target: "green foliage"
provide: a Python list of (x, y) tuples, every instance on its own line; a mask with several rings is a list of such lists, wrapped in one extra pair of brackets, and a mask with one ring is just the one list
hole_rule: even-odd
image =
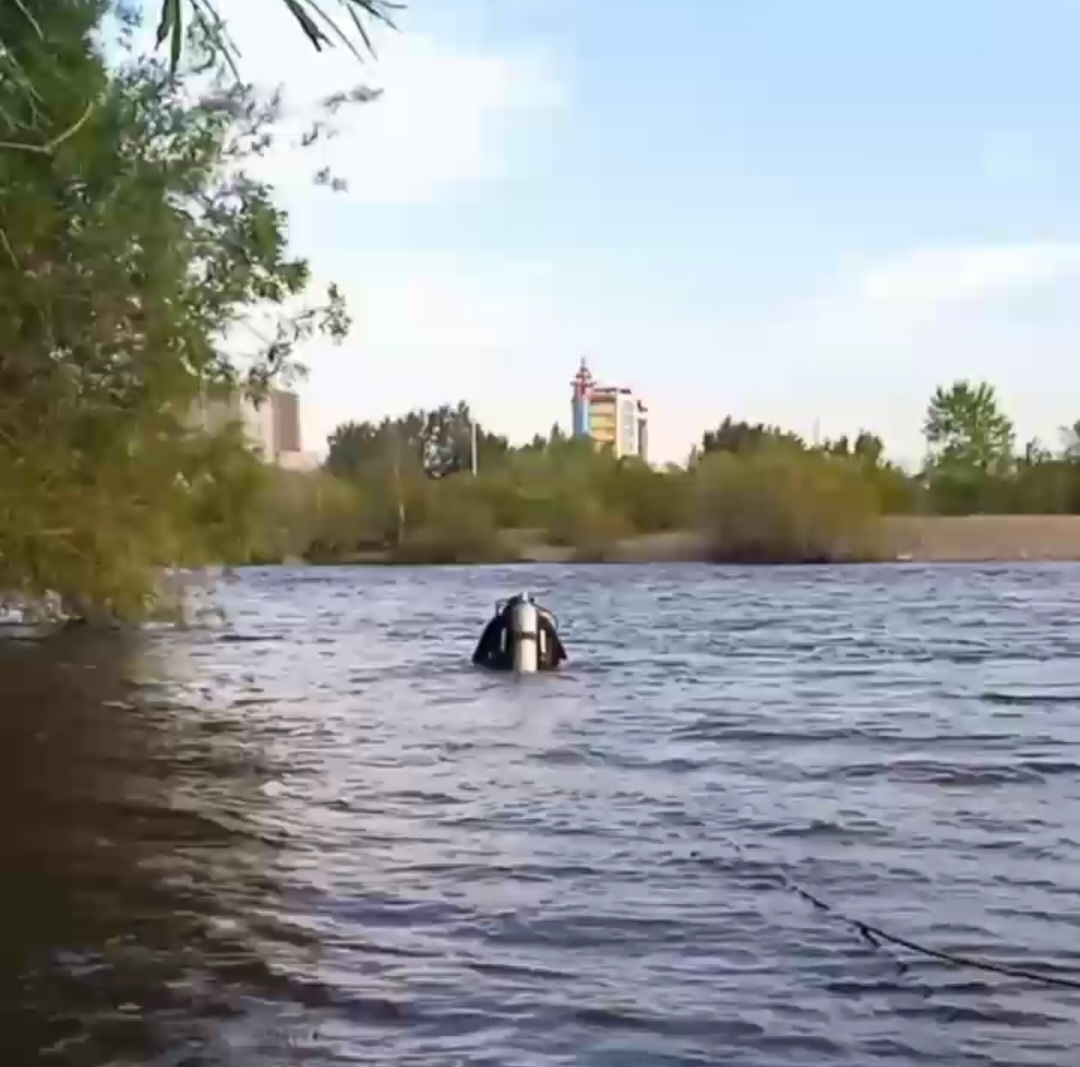
[(1004, 479), (1003, 491), (998, 492), (997, 511), (1021, 514), (1074, 514), (1080, 512), (1080, 463), (1067, 449), (1061, 457), (1056, 457), (1040, 448), (1029, 448), (1008, 479)]
[(1080, 449), (1076, 447), (1078, 425), (1062, 431), (1063, 449), (1057, 456), (1037, 441), (1028, 442), (1021, 457), (1014, 455), (1014, 431), (1012, 421), (1000, 406), (994, 388), (985, 382), (975, 385), (962, 381), (936, 391), (928, 409), (924, 430), (931, 453), (925, 474), (929, 509), (935, 513), (953, 515), (985, 513), (1053, 513), (1076, 512), (1080, 506)]
[[(511, 449), (505, 439), (478, 429), (478, 477), (472, 477), (468, 442), (471, 418), (466, 404), (440, 406), (432, 412), (416, 411), (377, 423), (347, 423), (332, 434), (326, 469), (354, 487), (366, 503), (364, 518), (357, 514), (357, 528), (365, 543), (379, 543), (397, 559), (455, 562), (476, 558), (505, 558), (512, 543), (523, 544), (522, 531), (533, 531), (532, 538), (589, 558), (600, 558), (625, 537), (678, 528), (690, 516), (684, 470), (674, 474), (657, 471), (636, 459), (618, 460), (584, 440), (567, 439), (557, 427), (520, 448)], [(506, 531), (519, 531), (514, 537), (502, 536)]]
[(911, 515), (924, 513), (928, 510), (926, 486), (920, 479), (912, 477), (900, 467), (891, 463), (882, 463), (875, 466), (862, 466), (865, 477), (873, 489), (878, 503), (878, 509), (882, 515)]
[(503, 561), (512, 557), (508, 545), (499, 527), (493, 510), (487, 501), (483, 483), (467, 474), (458, 473), (439, 480), (426, 479), (419, 483), (405, 513), (405, 523), (387, 541), (392, 561), (406, 563), (449, 564)]
[(845, 435), (840, 437), (833, 441), (826, 441), (822, 447), (823, 451), (837, 456), (854, 458), (872, 468), (880, 466), (883, 460), (884, 452), (884, 443), (878, 435), (866, 431), (860, 431), (853, 442)]
[(962, 380), (936, 390), (929, 404), (924, 425), (924, 433), (931, 452), (931, 468), (998, 473), (1009, 467), (1012, 461), (1015, 435), (1011, 419), (1002, 411), (994, 388), (986, 382), (973, 384)]
[(529, 539), (499, 537), (499, 532), (516, 531), (582, 559), (605, 559), (626, 538), (702, 526), (716, 556), (747, 561), (860, 558), (872, 553), (873, 518), (890, 502), (914, 511), (914, 483), (899, 470), (883, 461), (880, 439), (863, 433), (846, 456), (808, 448), (794, 433), (727, 420), (703, 441), (703, 455), (692, 467), (657, 470), (634, 458), (621, 460), (581, 439), (565, 439), (558, 431), (513, 450), (502, 441), (482, 458), (477, 478), (458, 468), (440, 478), (427, 475), (423, 456), (438, 453), (424, 445), (426, 428), (432, 425), (425, 412), (413, 412), (400, 419), (341, 427), (332, 438), (328, 464), (369, 500), (399, 501), (397, 537), (385, 528), (371, 530), (400, 559), (454, 562), (478, 558), (504, 558), (511, 542)]
[[(713, 559), (744, 562), (809, 562), (876, 558), (881, 543), (878, 518), (888, 515), (954, 514), (978, 511), (1049, 513), (1080, 510), (1080, 425), (1063, 432), (1063, 449), (1056, 456), (1034, 441), (1016, 460), (1000, 454), (1004, 425), (985, 390), (973, 389), (974, 403), (964, 390), (939, 390), (931, 407), (943, 461), (914, 477), (886, 459), (881, 438), (866, 430), (810, 447), (797, 435), (777, 427), (736, 421), (729, 416), (704, 437), (689, 466), (657, 470), (635, 459), (620, 460), (582, 440), (564, 438), (557, 428), (516, 449), (493, 437), (473, 479), (462, 460), (448, 464), (445, 475), (425, 457), (445, 454), (424, 442), (441, 422), (420, 411), (376, 425), (345, 426), (332, 438), (331, 461), (366, 504), (354, 521), (367, 545), (379, 544), (399, 559), (442, 561), (504, 558), (511, 549), (531, 555), (545, 544), (579, 559), (607, 559), (624, 539), (668, 531), (699, 529)], [(996, 440), (997, 462), (986, 463), (987, 450), (957, 443)], [(958, 395), (965, 419), (956, 419), (951, 405)], [(463, 405), (446, 405), (439, 412), (467, 412)], [(461, 440), (461, 432), (434, 440)], [(388, 463), (386, 453), (403, 459)]]
[[(269, 145), (278, 111), (228, 76), (222, 30), (206, 0), (166, 3), (159, 36), (171, 44), (168, 61), (131, 61), (110, 71), (93, 42), (105, 16), (122, 12), (107, 0), (23, 0), (0, 8), (0, 589), (36, 598), (55, 591), (84, 615), (138, 616), (152, 605), (162, 567), (215, 561), (355, 559), (375, 550), (398, 561), (453, 563), (507, 558), (526, 532), (579, 558), (605, 558), (623, 538), (700, 526), (716, 559), (763, 562), (857, 559), (874, 555), (876, 516), (901, 512), (1080, 511), (1080, 424), (1072, 426), (1058, 455), (1034, 443), (1014, 458), (1012, 425), (990, 385), (959, 382), (935, 392), (924, 424), (932, 461), (917, 479), (886, 461), (881, 439), (866, 431), (813, 448), (789, 430), (727, 418), (705, 435), (690, 466), (659, 471), (551, 430), (520, 449), (475, 426), (478, 475), (472, 476), (474, 425), (467, 404), (446, 405), (375, 423), (348, 423), (332, 435), (326, 470), (297, 475), (268, 468), (247, 448), (237, 427), (204, 434), (191, 417), (192, 406), (208, 393), (243, 391), (258, 399), (275, 380), (297, 373), (295, 347), (319, 331), (339, 339), (348, 326), (340, 294), (332, 287), (323, 303), (305, 306), (309, 267), (287, 253), (286, 222), (268, 187), (251, 179), (245, 167)], [(328, 42), (308, 0), (285, 0), (317, 48)], [(245, 327), (258, 339), (256, 350), (239, 359), (227, 344)], [(372, 0), (342, 0), (381, 18), (391, 6)], [(274, 317), (269, 331), (251, 325), (255, 308)]]
[(877, 501), (876, 510), (882, 514), (902, 515), (915, 513), (923, 510), (924, 491), (922, 485), (902, 469), (885, 458), (883, 441), (875, 434), (864, 430), (859, 432), (853, 442), (845, 436), (824, 443), (820, 450), (824, 454), (849, 461), (861, 472)]
[(606, 474), (601, 486), (601, 497), (612, 511), (623, 516), (632, 533), (646, 534), (663, 532), (681, 528), (691, 517), (687, 492), (690, 479), (688, 474), (680, 468), (665, 471), (657, 470), (638, 459), (634, 458), (617, 462)]
[(715, 430), (704, 432), (701, 444), (701, 454), (706, 455), (716, 452), (725, 452), (743, 454), (782, 445), (801, 450), (805, 448), (805, 443), (799, 435), (783, 430), (778, 427), (761, 423), (752, 424), (744, 421), (735, 421), (728, 415)]
[(580, 503), (556, 505), (545, 529), (548, 544), (570, 548), (575, 558), (586, 560), (604, 561), (619, 542), (637, 533), (628, 517), (607, 507), (595, 498), (586, 496)]
[[(235, 67), (238, 54), (228, 34), (227, 25), (213, 0), (160, 0), (161, 5), (157, 33), (158, 46), (168, 42), (171, 69), (175, 70), (180, 60), (184, 42), (185, 10), (189, 13), (195, 24), (214, 44), (215, 48)], [(323, 10), (322, 5), (312, 0), (280, 0), (296, 20), (301, 31), (318, 52), (332, 45), (336, 39), (358, 57), (360, 53), (355, 39)], [(387, 0), (337, 0), (351, 24), (352, 31), (369, 52), (371, 48), (368, 24), (378, 22), (392, 26), (391, 12), (404, 6)]]
[(436, 492), (437, 499), (426, 515), (422, 525), (408, 531), (400, 543), (393, 550), (392, 557), (395, 562), (431, 564), (455, 564), (499, 562), (510, 558), (509, 550), (494, 522), (492, 513), (479, 498), (467, 499), (469, 494), (463, 492), (459, 498), (447, 485)]
[(739, 563), (799, 563), (848, 561), (873, 558), (879, 502), (873, 485), (858, 462), (820, 452), (773, 445), (744, 453), (725, 452), (704, 458), (696, 470), (700, 520), (712, 560)]
[(193, 563), (221, 562), (232, 564), (246, 562), (268, 527), (262, 519), (260, 507), (273, 488), (274, 473), (246, 446), (238, 426), (230, 426), (211, 436), (198, 435), (190, 438), (191, 455), (176, 485), (189, 519), (178, 544), (179, 558), (183, 558), (184, 546), (196, 546), (187, 561)]
[[(582, 558), (604, 558), (623, 538), (701, 526), (716, 558), (763, 562), (862, 558), (874, 553), (875, 517), (881, 514), (1080, 511), (1080, 421), (1066, 430), (1057, 453), (1033, 441), (1016, 457), (1013, 425), (990, 384), (959, 381), (935, 390), (923, 424), (930, 458), (917, 478), (886, 461), (882, 439), (865, 430), (811, 448), (799, 435), (772, 425), (725, 419), (702, 437), (688, 467), (659, 471), (566, 437), (557, 426), (520, 449), (476, 426), (477, 477), (472, 477), (473, 419), (465, 403), (342, 427), (332, 436), (326, 470), (306, 475), (271, 470), (254, 456), (234, 426), (208, 436), (191, 420), (191, 406), (207, 393), (242, 391), (259, 398), (275, 380), (298, 374), (295, 347), (319, 331), (340, 340), (348, 325), (340, 293), (332, 287), (321, 304), (304, 304), (309, 265), (288, 255), (285, 217), (268, 189), (244, 169), (270, 145), (278, 109), (238, 82), (232, 46), (214, 0), (161, 0), (158, 39), (167, 55), (108, 68), (96, 43), (107, 16), (131, 27), (127, 0), (17, 0), (0, 6), (0, 595), (60, 595), (83, 614), (139, 615), (152, 605), (162, 567), (211, 561), (354, 558), (376, 549), (400, 560), (447, 562), (503, 558), (525, 530)], [(337, 40), (358, 53), (374, 22), (388, 22), (397, 5), (386, 0), (338, 0), (352, 27), (344, 30), (312, 0), (282, 0), (317, 51)], [(240, 359), (231, 343), (244, 328), (257, 338), (256, 350)], [(330, 109), (372, 95), (360, 90), (328, 101)], [(256, 308), (273, 319), (269, 330), (252, 325)]]
[[(196, 33), (190, 38), (191, 65), (174, 76), (157, 61), (128, 61), (117, 71), (107, 69), (93, 38), (111, 5), (90, 0), (25, 0), (0, 14), (0, 59), (11, 76), (0, 80), (0, 117), (8, 136), (0, 151), (0, 590), (33, 598), (53, 592), (84, 613), (134, 616), (153, 605), (161, 567), (248, 555), (266, 475), (233, 429), (208, 438), (192, 424), (191, 408), (206, 391), (245, 390), (258, 397), (274, 379), (294, 371), (294, 346), (320, 331), (339, 339), (348, 325), (339, 294), (332, 288), (324, 305), (300, 304), (308, 285), (308, 265), (286, 253), (285, 217), (273, 204), (270, 188), (247, 177), (244, 164), (266, 148), (277, 110), (241, 86), (227, 83)], [(277, 315), (244, 360), (228, 355), (224, 346), (257, 308)], [(196, 95), (188, 73), (197, 73), (207, 94)]]
[[(351, 479), (396, 468), (436, 479), (471, 469), (472, 455), (473, 418), (467, 403), (461, 402), (455, 407), (444, 405), (430, 411), (416, 409), (394, 419), (385, 418), (378, 424), (370, 422), (349, 422), (337, 428), (330, 438), (326, 467), (333, 473)], [(505, 438), (491, 434), (476, 425), (477, 462), (484, 465), (506, 453), (509, 446)]]
[(365, 517), (364, 500), (355, 487), (322, 471), (302, 472), (278, 470), (262, 466), (264, 475), (260, 493), (247, 507), (253, 535), (248, 538), (246, 555), (241, 558), (231, 557), (228, 562), (277, 563), (305, 558), (317, 561), (348, 557), (364, 547), (357, 541), (358, 525)]

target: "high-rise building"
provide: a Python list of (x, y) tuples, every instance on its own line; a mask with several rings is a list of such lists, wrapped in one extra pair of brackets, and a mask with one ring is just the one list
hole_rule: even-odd
[(258, 406), (248, 397), (239, 391), (204, 396), (193, 413), (193, 421), (209, 433), (219, 430), (231, 423), (240, 423), (251, 446), (259, 452), (268, 463), (292, 469), (306, 469), (317, 465), (317, 460), (302, 451), (298, 397), (294, 392), (272, 389)]
[(280, 390), (274, 390), (270, 397), (273, 415), (274, 448), (276, 452), (301, 452), (301, 436), (299, 410), (299, 399), (296, 393)]
[(572, 382), (572, 435), (590, 437), (598, 447), (610, 447), (617, 457), (636, 456), (647, 461), (648, 427), (648, 413), (644, 403), (630, 388), (598, 385), (583, 358)]

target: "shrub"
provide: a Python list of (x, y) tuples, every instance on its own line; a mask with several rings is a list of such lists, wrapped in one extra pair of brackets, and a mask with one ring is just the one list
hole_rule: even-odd
[(448, 484), (434, 493), (427, 522), (414, 530), (410, 530), (392, 553), (394, 562), (424, 564), (454, 564), (499, 562), (511, 558), (511, 553), (497, 527), (491, 510), (478, 500), (457, 496)]
[(775, 446), (745, 455), (721, 453), (706, 457), (696, 468), (698, 514), (710, 557), (717, 562), (758, 563), (825, 563), (877, 558), (878, 497), (863, 467), (847, 459)]
[(551, 545), (572, 547), (577, 560), (603, 561), (619, 541), (634, 534), (634, 529), (624, 516), (606, 507), (592, 495), (568, 495), (559, 502), (549, 520), (545, 532)]
[(633, 532), (645, 534), (662, 532), (681, 528), (687, 520), (685, 471), (659, 471), (636, 459), (613, 462), (598, 481), (599, 494), (611, 510), (624, 516)]
[(259, 532), (250, 550), (248, 562), (259, 563), (279, 562), (292, 558), (327, 560), (349, 555), (363, 539), (363, 533), (368, 520), (362, 495), (358, 488), (321, 471), (305, 472), (269, 470), (267, 486), (262, 499)]

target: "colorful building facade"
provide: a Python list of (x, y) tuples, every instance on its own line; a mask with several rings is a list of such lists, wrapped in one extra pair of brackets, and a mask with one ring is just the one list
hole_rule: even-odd
[(648, 457), (648, 412), (644, 403), (630, 388), (599, 385), (596, 381), (583, 358), (572, 382), (572, 413), (571, 424), (573, 437), (590, 437), (598, 447), (609, 447), (617, 457), (636, 456), (646, 461)]

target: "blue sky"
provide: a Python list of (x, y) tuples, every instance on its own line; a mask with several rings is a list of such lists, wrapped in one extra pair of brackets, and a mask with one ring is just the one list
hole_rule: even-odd
[[(882, 0), (678, 0), (603, 4), (595, 0), (412, 0), (396, 34), (381, 35), (377, 63), (314, 54), (267, 0), (221, 0), (243, 49), (245, 73), (266, 84), (282, 82), (292, 114), (308, 113), (317, 94), (361, 81), (384, 88), (384, 98), (345, 117), (339, 137), (311, 154), (280, 152), (267, 167), (293, 216), (293, 239), (321, 276), (341, 281), (354, 308), (354, 333), (341, 349), (311, 348), (311, 380), (303, 389), (307, 446), (318, 449), (336, 421), (466, 398), (490, 427), (521, 439), (568, 418), (569, 378), (583, 353), (600, 379), (638, 388), (651, 407), (656, 458), (681, 460), (702, 431), (729, 413), (829, 434), (876, 428), (901, 459), (919, 459), (922, 410), (936, 382), (982, 375), (996, 383), (1021, 432), (1056, 444), (1057, 426), (1080, 417), (1080, 302), (1072, 298), (1080, 275), (1080, 145), (1075, 118), (1080, 92), (1080, 6), (1073, 0)], [(316, 190), (306, 178), (325, 160), (351, 180), (345, 195)]]

